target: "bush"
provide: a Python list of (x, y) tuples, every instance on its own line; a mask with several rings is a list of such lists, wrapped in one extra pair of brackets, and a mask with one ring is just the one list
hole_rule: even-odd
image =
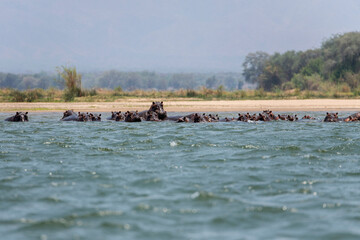
[(195, 90), (189, 89), (187, 90), (186, 91), (186, 97), (196, 97), (197, 96), (197, 92)]
[(96, 96), (97, 94), (96, 88), (95, 90), (94, 88), (92, 89), (89, 90), (89, 89), (82, 90), (81, 96), (86, 96), (86, 97), (88, 96), (93, 97), (91, 96)]
[(282, 84), (281, 89), (286, 91), (287, 90), (291, 90), (296, 88), (294, 83), (290, 81), (288, 82), (286, 82)]
[(355, 74), (350, 72), (346, 72), (344, 75), (342, 80), (346, 83), (348, 84), (351, 89), (354, 89), (358, 87), (360, 82), (360, 74)]
[(261, 98), (266, 97), (267, 94), (266, 93), (263, 88), (260, 88), (256, 90), (255, 91), (254, 93), (255, 97)]
[(26, 97), (26, 101), (29, 102), (33, 102), (40, 99), (44, 97), (44, 90), (42, 89), (34, 89), (32, 90), (27, 90), (25, 93)]
[(25, 92), (13, 89), (12, 89), (9, 94), (11, 101), (18, 102), (25, 102), (26, 98), (26, 96)]

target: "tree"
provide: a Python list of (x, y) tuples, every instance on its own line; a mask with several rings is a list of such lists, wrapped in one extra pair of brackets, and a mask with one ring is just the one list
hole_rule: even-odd
[(57, 71), (59, 74), (63, 79), (65, 83), (65, 87), (66, 87), (64, 94), (65, 101), (71, 101), (76, 97), (80, 97), (81, 95), (81, 74), (77, 74), (76, 67), (68, 67), (62, 66), (57, 68)]
[(232, 90), (237, 88), (237, 83), (238, 83), (236, 79), (233, 77), (229, 77), (225, 78), (225, 85), (227, 89)]
[(270, 55), (264, 52), (259, 51), (255, 53), (249, 53), (245, 58), (245, 60), (243, 64), (243, 76), (245, 77), (245, 81), (252, 83), (257, 83), (259, 80), (260, 75), (263, 73), (263, 70), (265, 66), (266, 61), (269, 59)]
[(213, 89), (217, 87), (218, 81), (216, 77), (214, 76), (211, 77), (206, 80), (206, 88), (211, 89)]

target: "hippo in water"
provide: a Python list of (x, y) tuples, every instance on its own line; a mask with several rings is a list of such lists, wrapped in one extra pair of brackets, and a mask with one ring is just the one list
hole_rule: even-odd
[(152, 104), (149, 109), (138, 113), (139, 117), (140, 117), (145, 120), (146, 120), (148, 115), (153, 115), (154, 112), (155, 114), (159, 120), (166, 120), (167, 118), (167, 113), (164, 109), (163, 106), (163, 102), (152, 102)]
[(66, 110), (63, 114), (63, 118), (62, 116), (61, 121), (78, 121), (78, 115), (72, 110)]
[(116, 120), (116, 119), (120, 119), (121, 117), (119, 118), (119, 116), (123, 115), (121, 111), (118, 112), (114, 111), (116, 112), (111, 112), (111, 116), (106, 119), (109, 120), (122, 121), (120, 120)]
[(89, 116), (89, 121), (101, 121), (101, 114), (96, 114), (90, 113)]
[(326, 122), (339, 122), (338, 113), (329, 113), (327, 112), (325, 117), (323, 121)]
[(64, 112), (61, 121), (79, 121), (83, 122), (88, 121), (101, 121), (101, 114), (95, 114), (87, 112), (86, 113), (82, 113), (80, 112), (76, 113), (72, 110), (68, 110)]
[(139, 115), (138, 111), (134, 112), (127, 111), (125, 114), (125, 122), (140, 122), (142, 121), (140, 116)]
[(118, 112), (117, 112), (114, 118), (115, 121), (124, 121), (125, 119), (125, 115), (121, 113), (121, 111), (120, 111)]
[(28, 112), (22, 113), (24, 112), (15, 112), (17, 113), (13, 116), (6, 118), (5, 121), (18, 122), (22, 122), (29, 121), (28, 116)]
[(146, 114), (146, 119), (144, 120), (149, 121), (161, 121), (159, 118), (157, 113), (155, 112), (148, 111), (147, 116)]

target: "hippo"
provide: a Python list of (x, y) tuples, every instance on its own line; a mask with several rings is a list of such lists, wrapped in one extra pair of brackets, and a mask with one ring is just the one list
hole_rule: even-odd
[(287, 116), (286, 115), (282, 115), (278, 114), (278, 119), (281, 120), (286, 121), (287, 120)]
[(146, 114), (146, 119), (144, 120), (149, 121), (161, 121), (159, 118), (157, 113), (155, 112), (148, 111), (147, 116)]
[(211, 122), (218, 122), (219, 121), (219, 117), (217, 113), (216, 115), (209, 114), (210, 119), (211, 117)]
[(188, 117), (184, 116), (186, 117), (183, 117), (179, 118), (176, 122), (180, 123), (181, 122), (189, 122), (190, 121)]
[(163, 102), (152, 102), (152, 104), (149, 109), (138, 113), (139, 117), (146, 120), (148, 114), (152, 115), (152, 113), (155, 113), (158, 119), (161, 120), (166, 120), (167, 118), (167, 113), (168, 112), (164, 111), (163, 104)]
[(340, 121), (338, 117), (338, 113), (329, 113), (327, 112), (325, 117), (323, 121), (326, 122), (338, 122)]
[(343, 119), (343, 121), (348, 122), (352, 122), (359, 121), (360, 119), (360, 113), (355, 113)]
[(125, 122), (140, 122), (142, 121), (140, 116), (139, 115), (138, 111), (134, 112), (127, 111), (125, 114)]
[(96, 114), (90, 113), (89, 116), (89, 121), (101, 121), (101, 114)]
[(179, 117), (174, 121), (179, 122), (192, 122), (197, 123), (202, 122), (206, 122), (206, 121), (203, 116), (205, 116), (197, 113), (193, 113), (185, 116)]
[(84, 122), (89, 121), (89, 114), (87, 113), (82, 113), (78, 112), (78, 117), (76, 121), (79, 121)]
[(297, 121), (298, 119), (297, 115), (291, 116), (293, 115), (288, 115), (287, 118), (288, 121)]
[(315, 120), (315, 118), (308, 115), (305, 115), (301, 118), (304, 120)]
[(6, 118), (5, 121), (18, 122), (22, 122), (29, 121), (28, 116), (28, 112), (22, 113), (24, 112), (15, 112), (17, 113), (13, 116)]
[(72, 110), (68, 110), (64, 112), (61, 121), (78, 121), (82, 122), (91, 121), (101, 121), (101, 114), (95, 114), (87, 112), (86, 113), (82, 113), (80, 112), (76, 113)]
[(117, 121), (124, 121), (125, 119), (125, 115), (120, 112), (122, 111), (120, 111), (116, 113), (114, 120)]
[(115, 120), (115, 122), (117, 117), (119, 119), (118, 115), (119, 116), (121, 113), (123, 115), (121, 111), (118, 112), (114, 111), (116, 112), (111, 112), (111, 116), (106, 119), (109, 120)]
[(78, 115), (72, 110), (66, 110), (63, 114), (63, 118), (62, 116), (61, 121), (78, 121)]

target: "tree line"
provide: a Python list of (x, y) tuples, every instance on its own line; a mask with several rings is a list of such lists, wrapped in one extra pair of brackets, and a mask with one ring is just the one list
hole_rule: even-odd
[(298, 89), (300, 90), (321, 91), (327, 92), (332, 88), (337, 88), (343, 91), (359, 91), (360, 75), (360, 32), (350, 32), (348, 33), (335, 35), (323, 42), (320, 48), (303, 51), (288, 51), (282, 54), (278, 53), (270, 54), (263, 52), (248, 53), (243, 64), (243, 75), (246, 81), (256, 84), (258, 88), (264, 89), (266, 91)]
[[(241, 73), (181, 73), (162, 73), (146, 71), (134, 72), (128, 72), (111, 70), (102, 72), (90, 72), (81, 74), (81, 87), (90, 89), (92, 88), (121, 89), (125, 91), (131, 91), (136, 89), (151, 90), (166, 90), (189, 89), (199, 89), (203, 86), (210, 89), (216, 89), (220, 87), (227, 90), (232, 90), (241, 89), (244, 83), (243, 77)], [(0, 88), (11, 88), (21, 90), (40, 88), (45, 89), (53, 88), (62, 89), (67, 88), (67, 84), (58, 67), (56, 72), (52, 73), (43, 72), (34, 74), (26, 74), (0, 73)]]

